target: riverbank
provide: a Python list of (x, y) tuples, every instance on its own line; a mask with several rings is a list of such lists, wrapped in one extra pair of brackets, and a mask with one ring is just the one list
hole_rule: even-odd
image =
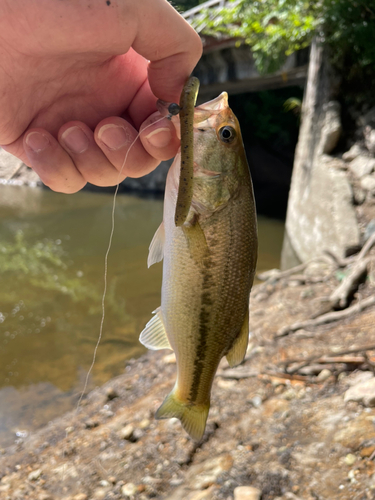
[[(255, 287), (252, 293), (251, 339), (245, 362), (234, 370), (222, 362), (213, 386), (211, 409), (204, 441), (198, 445), (190, 440), (175, 420), (155, 421), (154, 413), (174, 383), (176, 366), (169, 351), (151, 352), (126, 364), (125, 373), (89, 394), (77, 412), (71, 412), (0, 453), (0, 497), (6, 499), (73, 500), (132, 498), (142, 500), (153, 498), (176, 500), (256, 499), (269, 500), (327, 499), (348, 500), (374, 498), (375, 490), (375, 338), (374, 334), (375, 310), (371, 304), (358, 313), (358, 304), (370, 303), (374, 295), (374, 249), (368, 253), (367, 281), (359, 279), (352, 283), (355, 294), (337, 318), (303, 325), (303, 320), (327, 316), (329, 299), (340, 284), (347, 283), (359, 261), (349, 260), (342, 267), (327, 258), (291, 273), (269, 273), (267, 281)], [(252, 493), (241, 497), (238, 486), (253, 486)], [(285, 328), (299, 323), (299, 328)]]

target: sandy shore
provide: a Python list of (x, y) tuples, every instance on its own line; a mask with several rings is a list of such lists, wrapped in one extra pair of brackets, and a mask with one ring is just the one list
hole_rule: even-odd
[[(375, 498), (375, 363), (374, 306), (341, 320), (306, 329), (300, 329), (283, 337), (276, 336), (281, 327), (319, 314), (324, 300), (338, 285), (335, 275), (317, 266), (303, 278), (294, 276), (270, 280), (255, 287), (252, 296), (251, 337), (245, 363), (233, 370), (223, 360), (214, 383), (206, 433), (201, 443), (193, 443), (176, 420), (155, 421), (154, 413), (174, 383), (176, 366), (170, 351), (153, 352), (126, 364), (125, 373), (89, 394), (78, 410), (69, 413), (0, 453), (0, 498), (5, 500), (32, 499), (40, 500), (139, 499), (157, 498), (174, 500), (245, 499), (279, 500), (318, 499), (358, 500)], [(369, 280), (354, 297), (354, 303), (375, 293)], [(315, 278), (323, 273), (327, 277), (322, 281)]]

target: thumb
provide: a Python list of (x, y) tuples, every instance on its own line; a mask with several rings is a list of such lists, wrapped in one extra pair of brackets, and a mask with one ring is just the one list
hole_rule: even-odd
[(148, 71), (148, 75), (150, 86), (154, 94), (159, 98), (169, 102), (178, 102), (183, 85), (197, 63), (202, 53), (202, 44), (199, 36), (178, 12), (165, 0), (142, 0), (142, 8), (143, 16), (139, 18), (139, 22), (137, 35), (132, 45), (137, 52), (150, 61)]

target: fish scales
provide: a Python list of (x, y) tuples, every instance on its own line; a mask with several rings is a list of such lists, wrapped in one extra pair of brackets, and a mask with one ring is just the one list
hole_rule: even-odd
[[(248, 338), (248, 315), (249, 295), (254, 276), (257, 256), (257, 235), (255, 209), (251, 179), (243, 147), (238, 123), (227, 104), (227, 97), (224, 93), (216, 99), (197, 108), (195, 114), (194, 143), (194, 180), (192, 205), (186, 223), (181, 227), (176, 227), (174, 219), (180, 171), (178, 154), (168, 174), (165, 196), (163, 224), (155, 236), (150, 248), (149, 265), (164, 257), (161, 309), (157, 312), (163, 325), (167, 339), (164, 343), (156, 343), (149, 340), (152, 319), (141, 335), (141, 341), (150, 348), (171, 347), (176, 354), (177, 376), (175, 387), (158, 411), (156, 417), (163, 418), (177, 416), (192, 437), (198, 440), (203, 434), (209, 407), (211, 387), (220, 360), (224, 356), (240, 345), (240, 352), (235, 351), (232, 361), (239, 363), (245, 354)], [(229, 126), (235, 138), (233, 144), (219, 141), (223, 128)], [(163, 251), (154, 255), (158, 240), (162, 240)]]
[[(215, 371), (222, 356), (226, 354), (233, 342), (233, 337), (227, 335), (229, 330), (239, 333), (248, 305), (248, 296), (244, 299), (243, 289), (249, 290), (251, 278), (246, 272), (250, 265), (250, 258), (239, 260), (240, 265), (233, 265), (241, 254), (246, 255), (249, 242), (243, 235), (247, 229), (249, 235), (251, 228), (248, 218), (240, 216), (241, 212), (236, 210), (237, 198), (231, 207), (226, 207), (220, 212), (213, 215), (214, 219), (209, 223), (202, 222), (202, 229), (206, 237), (207, 245), (211, 250), (211, 254), (201, 266), (192, 259), (184, 234), (171, 224), (166, 231), (170, 231), (171, 237), (166, 239), (162, 297), (162, 307), (167, 332), (173, 332), (169, 338), (172, 347), (176, 354), (178, 371), (178, 380), (183, 380), (186, 392), (180, 389), (179, 397), (190, 400), (189, 393), (196, 385), (197, 369), (199, 367), (201, 394), (194, 402), (201, 403), (207, 401)], [(212, 326), (207, 330), (201, 320), (202, 313), (208, 316), (207, 320)], [(236, 230), (237, 225), (241, 227), (241, 231)], [(218, 233), (224, 236), (218, 238)]]

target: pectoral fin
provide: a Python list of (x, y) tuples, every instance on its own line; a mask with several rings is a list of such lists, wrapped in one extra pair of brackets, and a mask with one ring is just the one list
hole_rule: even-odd
[(141, 332), (139, 340), (143, 345), (149, 349), (153, 350), (166, 349), (172, 349), (169, 342), (165, 329), (162, 316), (161, 308), (159, 306), (154, 312), (155, 314), (147, 324), (143, 331)]
[(236, 366), (242, 362), (245, 356), (248, 344), (249, 332), (249, 311), (247, 311), (245, 317), (240, 333), (226, 357), (230, 367)]
[(147, 262), (148, 268), (155, 263), (160, 262), (163, 258), (164, 248), (165, 236), (164, 223), (162, 222), (156, 232), (151, 242), (149, 249), (149, 253)]

